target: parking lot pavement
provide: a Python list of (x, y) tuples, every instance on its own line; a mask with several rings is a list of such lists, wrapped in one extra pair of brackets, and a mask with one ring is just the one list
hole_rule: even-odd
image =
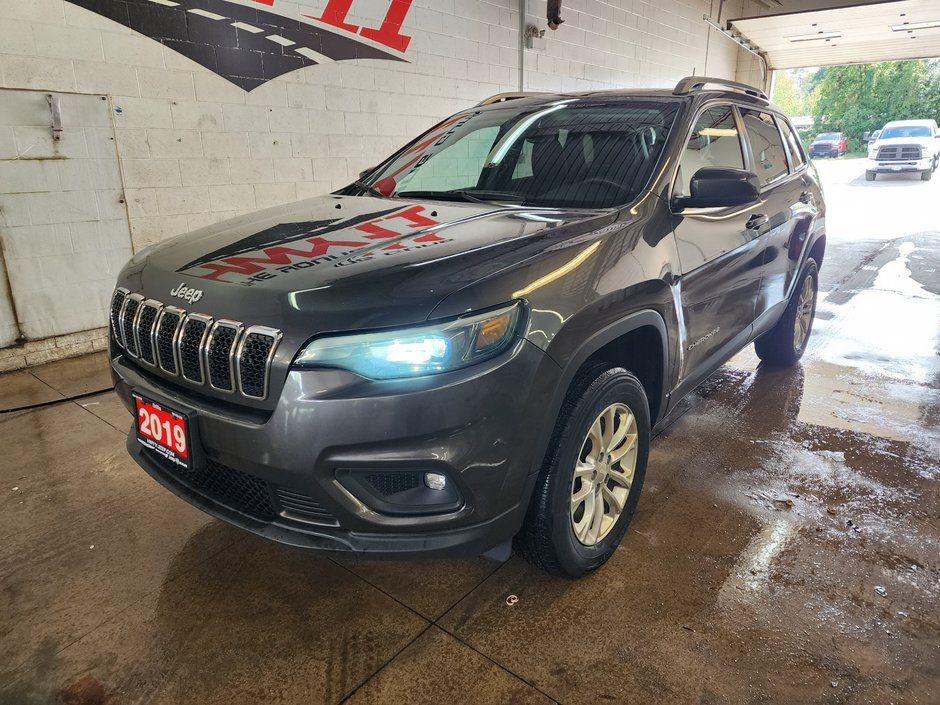
[[(828, 196), (830, 239), (816, 328), (803, 364), (790, 370), (760, 367), (750, 349), (739, 354), (685, 401), (653, 444), (644, 495), (625, 541), (606, 567), (581, 582), (547, 577), (514, 556), (502, 566), (480, 558), (429, 562), (384, 562), (303, 554), (253, 538), (198, 512), (159, 487), (128, 459), (122, 445), (130, 418), (110, 392), (0, 416), (0, 605), (0, 704), (51, 703), (358, 703), (936, 703), (940, 687), (940, 493), (940, 234), (937, 230), (937, 182), (865, 181), (860, 161), (838, 160), (819, 164)], [(91, 391), (105, 378), (102, 358), (0, 377), (0, 399), (24, 388), (28, 404)], [(43, 381), (42, 395), (26, 376)]]

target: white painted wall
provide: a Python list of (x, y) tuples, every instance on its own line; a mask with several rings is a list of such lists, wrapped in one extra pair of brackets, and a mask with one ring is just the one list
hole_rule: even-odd
[[(564, 91), (673, 85), (678, 78), (695, 72), (732, 78), (750, 66), (735, 45), (710, 29), (701, 17), (725, 7), (725, 17), (740, 16), (740, 2), (711, 0), (571, 0), (564, 3), (565, 24), (556, 32), (547, 31), (545, 50), (520, 52), (520, 3), (516, 0), (415, 0), (401, 31), (413, 38), (402, 62), (361, 60), (314, 65), (284, 75), (248, 93), (192, 61), (119, 24), (63, 0), (5, 0), (0, 6), (0, 87), (109, 95), (114, 134), (127, 203), (127, 220), (135, 249), (238, 214), (334, 190), (440, 119), (491, 94), (518, 89)], [(375, 27), (385, 15), (391, 0), (355, 0), (348, 21)], [(274, 0), (273, 11), (295, 18), (321, 15), (327, 0)], [(545, 0), (528, 0), (526, 21), (544, 29)], [(65, 278), (58, 285), (75, 290), (80, 279)], [(0, 203), (11, 187), (0, 182)], [(236, 0), (239, 5), (260, 7), (251, 0)]]
[[(0, 134), (5, 135), (0, 146), (0, 239), (19, 330), (25, 339), (36, 340), (96, 328), (105, 320), (116, 275), (132, 253), (121, 179), (106, 95), (82, 95), (0, 89)], [(63, 127), (58, 140), (53, 138), (50, 98), (57, 103)]]

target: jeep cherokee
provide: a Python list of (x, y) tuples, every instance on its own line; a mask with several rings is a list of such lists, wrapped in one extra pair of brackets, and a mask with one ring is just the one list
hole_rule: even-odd
[(750, 341), (767, 364), (795, 364), (808, 344), (825, 244), (823, 194), (790, 123), (757, 88), (693, 76), (668, 89), (559, 94), (502, 94), (445, 120), (337, 193), (240, 217), (142, 250), (123, 269), (110, 307), (110, 358), (117, 392), (136, 419), (127, 439), (130, 455), (155, 479), (196, 507), (263, 537), (308, 549), (403, 555), (466, 552), (507, 554), (512, 538), (523, 555), (550, 572), (579, 577), (604, 563), (619, 543), (636, 508), (645, 473), (652, 429), (697, 385)]

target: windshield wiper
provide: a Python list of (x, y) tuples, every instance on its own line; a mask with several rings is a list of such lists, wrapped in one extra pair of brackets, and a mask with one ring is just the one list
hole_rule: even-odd
[(360, 189), (363, 195), (367, 193), (380, 198), (388, 198), (388, 196), (369, 184), (363, 181), (358, 180), (350, 184)]
[(459, 189), (450, 191), (412, 191), (400, 192), (395, 195), (402, 198), (424, 198), (442, 200), (461, 200), (478, 203), (489, 203), (503, 201), (521, 202), (525, 199), (521, 194), (514, 192), (496, 191), (476, 189), (471, 190), (465, 189)]

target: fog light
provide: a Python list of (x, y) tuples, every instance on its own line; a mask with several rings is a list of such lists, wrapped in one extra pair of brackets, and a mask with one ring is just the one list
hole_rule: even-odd
[(444, 475), (437, 473), (425, 473), (424, 480), (427, 487), (433, 490), (441, 490), (445, 489), (447, 482), (446, 478)]

